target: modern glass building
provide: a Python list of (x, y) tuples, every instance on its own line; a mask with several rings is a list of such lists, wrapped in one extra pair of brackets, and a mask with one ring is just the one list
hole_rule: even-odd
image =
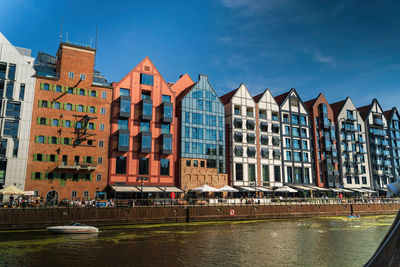
[[(205, 183), (218, 187), (221, 181), (226, 178), (225, 149), (225, 134), (224, 107), (208, 80), (208, 76), (204, 75), (199, 75), (199, 81), (185, 89), (178, 97), (178, 101), (177, 113), (180, 119), (180, 147), (179, 149), (181, 158), (180, 163), (181, 188), (189, 189), (196, 185), (201, 185)], [(208, 173), (204, 175), (194, 173), (201, 169)], [(226, 181), (220, 184), (226, 185)]]
[(387, 122), (387, 130), (389, 142), (390, 150), (390, 156), (392, 175), (389, 180), (390, 183), (396, 180), (400, 175), (400, 116), (398, 111), (395, 107), (390, 110), (384, 112)]

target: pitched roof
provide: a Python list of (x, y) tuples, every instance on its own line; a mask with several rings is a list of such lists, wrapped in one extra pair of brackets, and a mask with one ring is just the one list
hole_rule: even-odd
[(391, 118), (391, 114), (392, 116), (393, 109), (385, 111), (383, 113), (387, 120), (389, 121)]
[(231, 99), (236, 92), (239, 88), (238, 88), (234, 90), (233, 90), (226, 94), (220, 97), (221, 102), (225, 105), (225, 104), (229, 103)]
[(280, 95), (274, 97), (274, 98), (278, 104), (279, 105), (281, 105), (286, 98), (289, 94), (291, 90), (289, 90), (289, 91)]
[(176, 98), (176, 102), (180, 102), (190, 91), (197, 83), (195, 83), (189, 86), (180, 93)]
[(265, 93), (265, 90), (264, 92), (257, 95), (253, 97), (253, 100), (257, 103)]
[(371, 102), (371, 104), (357, 108), (357, 110), (358, 110), (360, 114), (364, 121), (366, 119), (371, 108), (372, 104)]
[(341, 101), (340, 101), (330, 104), (331, 107), (335, 116), (336, 117), (337, 117), (349, 97), (347, 97), (347, 98)]
[(314, 106), (314, 104), (318, 98), (319, 97), (312, 99), (305, 102), (304, 103), (304, 104), (309, 111), (311, 111), (313, 106)]

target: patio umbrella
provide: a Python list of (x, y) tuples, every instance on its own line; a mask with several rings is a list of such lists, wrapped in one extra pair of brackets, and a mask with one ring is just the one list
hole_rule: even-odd
[(24, 191), (19, 189), (16, 187), (12, 185), (11, 185), (7, 187), (1, 190), (0, 189), (0, 194), (5, 195), (24, 195), (25, 193)]
[(288, 186), (284, 186), (279, 188), (273, 191), (277, 192), (290, 193), (294, 193), (298, 192), (298, 191)]
[(218, 190), (222, 192), (238, 192), (240, 191), (236, 189), (231, 187), (228, 185), (225, 186), (219, 189)]
[(219, 189), (214, 188), (207, 185), (203, 185), (201, 186), (190, 190), (193, 192), (219, 192)]

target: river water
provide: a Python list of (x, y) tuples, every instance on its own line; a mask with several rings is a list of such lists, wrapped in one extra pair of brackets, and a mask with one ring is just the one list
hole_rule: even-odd
[(101, 228), (97, 235), (53, 235), (44, 230), (28, 231), (0, 231), (0, 266), (168, 266), (361, 266), (371, 257), (392, 223), (396, 216), (371, 216), (359, 218), (335, 217), (304, 219), (201, 223), (107, 227)]

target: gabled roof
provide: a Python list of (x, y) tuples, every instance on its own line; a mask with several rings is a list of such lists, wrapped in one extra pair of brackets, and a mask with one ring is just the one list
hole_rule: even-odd
[(394, 108), (393, 108), (390, 110), (384, 111), (383, 113), (387, 120), (390, 121), (391, 119)]
[(309, 111), (311, 111), (313, 106), (314, 106), (315, 103), (319, 96), (316, 98), (312, 99), (305, 102), (304, 103), (304, 104)]
[(265, 90), (264, 92), (257, 95), (253, 97), (253, 99), (257, 104), (261, 98), (265, 93)]
[(369, 112), (372, 107), (372, 103), (368, 105), (367, 105), (357, 108), (358, 112), (359, 110), (360, 116), (361, 116), (363, 120), (367, 120), (366, 119), (368, 116)]
[(279, 106), (280, 105), (283, 103), (283, 102), (287, 97), (292, 90), (293, 88), (287, 92), (280, 95), (274, 97), (274, 98)]
[(220, 98), (221, 101), (224, 105), (230, 102), (230, 101), (234, 95), (238, 90), (240, 88), (236, 88), (238, 89), (233, 90), (222, 96)]
[(331, 107), (333, 112), (336, 118), (338, 116), (340, 112), (343, 108), (343, 107), (349, 98), (348, 96), (347, 98), (341, 101), (340, 101), (330, 104), (330, 108)]

